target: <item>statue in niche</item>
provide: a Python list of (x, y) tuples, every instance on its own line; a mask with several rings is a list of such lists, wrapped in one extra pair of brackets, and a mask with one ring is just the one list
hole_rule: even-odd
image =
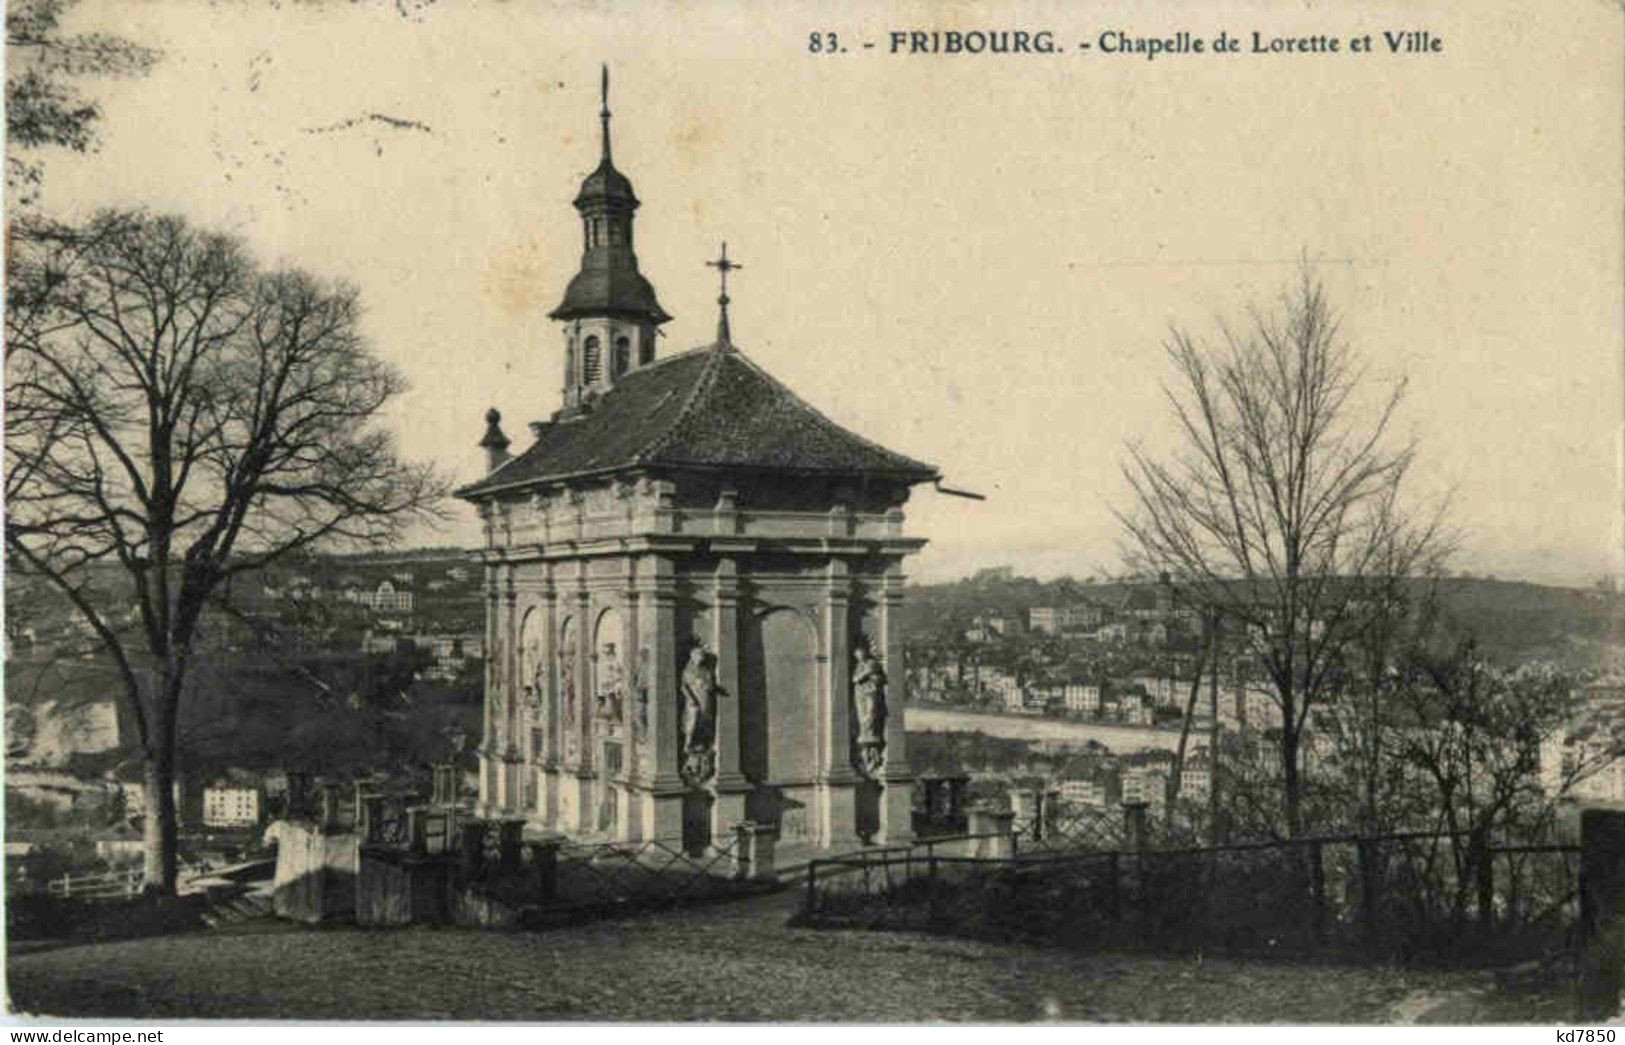
[(860, 772), (872, 777), (880, 770), (884, 762), (884, 732), (887, 715), (885, 692), (887, 679), (883, 668), (873, 654), (868, 638), (860, 636), (856, 644), (851, 685), (857, 738), (856, 765)]
[(499, 636), (494, 635), (487, 651), (486, 670), (487, 678), (486, 699), (490, 712), (493, 725), (493, 732), (500, 734), (504, 705), (501, 665), (502, 661), (502, 644)]
[(530, 660), (532, 667), (530, 684), (527, 688), (534, 720), (539, 723), (544, 721), (544, 714), (546, 694), (546, 676), (545, 663), (539, 651), (533, 648)]
[(576, 682), (573, 661), (567, 644), (562, 644), (558, 654), (558, 662), (561, 726), (560, 731), (564, 741), (566, 757), (573, 758), (578, 751), (578, 736), (574, 728), (576, 720), (575, 693)]
[(691, 651), (681, 679), (680, 756), (680, 774), (690, 786), (698, 786), (711, 778), (715, 771), (715, 725), (716, 703), (719, 688), (716, 680), (715, 659), (697, 644)]
[(615, 643), (605, 643), (599, 658), (599, 683), (595, 699), (596, 715), (619, 725), (623, 720), (626, 687), (624, 670)]
[(629, 658), (627, 690), (632, 706), (631, 724), (635, 735), (640, 738), (648, 734), (648, 661), (649, 653), (647, 647), (638, 651), (636, 658)]

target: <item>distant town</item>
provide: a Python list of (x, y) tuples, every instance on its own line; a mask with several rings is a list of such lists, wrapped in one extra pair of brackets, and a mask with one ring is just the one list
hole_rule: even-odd
[[(923, 587), (911, 592), (915, 621), (907, 651), (909, 745), (915, 765), (940, 773), (969, 773), (971, 787), (991, 795), (1016, 786), (1042, 788), (1069, 805), (1103, 808), (1144, 803), (1155, 816), (1204, 805), (1210, 797), (1215, 755), (1266, 774), (1277, 760), (1282, 711), (1261, 667), (1244, 656), (1229, 657), (1197, 679), (1201, 622), (1193, 610), (1176, 605), (1169, 585), (1147, 579), (1079, 583), (1068, 579), (1042, 584), (993, 567), (955, 584)], [(1540, 777), (1547, 794), (1594, 802), (1625, 802), (1625, 763), (1607, 756), (1618, 741), (1596, 721), (1616, 721), (1625, 703), (1625, 674), (1606, 636), (1623, 603), (1609, 583), (1588, 590), (1551, 588), (1487, 578), (1459, 577), (1441, 582), (1443, 603), (1490, 640), (1488, 652), (1504, 664), (1563, 662), (1584, 689), (1572, 727), (1542, 741)], [(1305, 772), (1341, 754), (1336, 709), (1315, 707), (1309, 713), (1305, 735)], [(1174, 794), (1168, 786), (1182, 731), (1188, 746)], [(947, 744), (949, 734), (985, 736), (980, 745)], [(1599, 765), (1597, 772), (1575, 774), (1575, 766)]]
[[(911, 760), (925, 787), (935, 780), (958, 779), (973, 797), (1037, 789), (1067, 807), (1102, 811), (1143, 804), (1153, 818), (1197, 813), (1209, 800), (1217, 759), (1267, 772), (1282, 712), (1257, 666), (1238, 656), (1197, 678), (1201, 622), (1155, 579), (1039, 582), (992, 568), (955, 583), (917, 586), (909, 595), (911, 619), (902, 680)], [(447, 754), (465, 762), (465, 791), (476, 789), (469, 750), (478, 734), (484, 660), (482, 579), (478, 563), (456, 548), (389, 554), (311, 557), (243, 578), (212, 612), (183, 729), (194, 754), (175, 782), (184, 864), (193, 881), (264, 851), (262, 828), (332, 781), (409, 789)], [(40, 588), (37, 598), (8, 600), (6, 849), (11, 886), (27, 892), (140, 866), (144, 807), (141, 760), (107, 660), (78, 617)], [(1577, 671), (1588, 709), (1618, 712), (1625, 703), (1625, 680), (1603, 637), (1625, 601), (1608, 589), (1558, 589), (1480, 579), (1458, 579), (1447, 593), (1508, 661), (1563, 659), (1602, 667)], [(1541, 744), (1541, 780), (1577, 800), (1625, 803), (1625, 762), (1599, 758), (1615, 741), (1580, 721)], [(1306, 731), (1305, 763), (1339, 757), (1333, 709), (1315, 708)], [(1570, 782), (1564, 770), (1591, 760), (1604, 768)], [(1186, 748), (1175, 793), (1169, 785), (1183, 734)], [(13, 575), (15, 590), (26, 590), (27, 575)]]

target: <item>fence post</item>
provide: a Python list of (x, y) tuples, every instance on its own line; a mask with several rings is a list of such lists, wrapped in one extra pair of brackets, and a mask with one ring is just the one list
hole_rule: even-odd
[(365, 843), (375, 842), (382, 822), (383, 796), (375, 793), (357, 794), (357, 832), (361, 840)]
[(1120, 854), (1116, 851), (1112, 851), (1108, 856), (1108, 909), (1113, 921), (1114, 931), (1116, 921), (1121, 915), (1120, 874)]
[(1124, 804), (1125, 826), (1125, 834), (1132, 850), (1139, 851), (1146, 848), (1147, 834), (1147, 804), (1142, 802)]
[(1625, 811), (1588, 809), (1581, 812), (1580, 925), (1580, 979), (1579, 988), (1580, 1018), (1585, 1021), (1610, 1019), (1618, 1011), (1621, 988), (1625, 986)]
[(469, 878), (477, 878), (481, 873), (484, 865), (486, 825), (484, 821), (475, 821), (462, 825), (461, 838), (461, 859), (464, 872)]
[(1049, 789), (1038, 792), (1041, 800), (1041, 820), (1044, 837), (1053, 840), (1057, 834), (1059, 821), (1059, 811), (1061, 792), (1057, 789)]
[(1488, 935), (1494, 931), (1494, 875), (1493, 852), (1486, 834), (1475, 846), (1478, 856), (1475, 879), (1477, 894), (1477, 908), (1480, 932)]
[(1363, 940), (1369, 954), (1374, 953), (1379, 944), (1380, 912), (1378, 908), (1380, 901), (1378, 856), (1379, 843), (1374, 839), (1361, 837), (1356, 839), (1356, 853), (1360, 883), (1361, 901), (1360, 910)]
[[(428, 852), (428, 821), (432, 811), (420, 806), (413, 806), (406, 809), (407, 823), (407, 841), (409, 851), (415, 855), (422, 855)], [(441, 841), (442, 854), (453, 845), (454, 841), (449, 835)], [(450, 829), (449, 822), (447, 827), (448, 833)]]
[(551, 901), (557, 899), (558, 885), (558, 854), (560, 843), (557, 839), (547, 839), (529, 843), (533, 858), (533, 882), (539, 901)]
[(734, 835), (732, 851), (732, 861), (731, 878), (736, 881), (747, 880), (750, 874), (750, 821), (741, 820), (734, 823), (732, 828)]
[(938, 862), (934, 851), (928, 857), (927, 889), (928, 911), (928, 924), (934, 926), (939, 923), (938, 884)]
[(1326, 921), (1327, 911), (1322, 842), (1317, 841), (1310, 843), (1308, 852), (1310, 888), (1313, 906), (1313, 928), (1314, 938), (1317, 944), (1324, 944), (1326, 936)]
[(1014, 812), (985, 807), (972, 808), (969, 813), (969, 833), (973, 835), (992, 835), (992, 838), (979, 838), (977, 842), (978, 855), (992, 859), (1009, 859), (1015, 856), (1015, 841), (1013, 833)]
[(507, 874), (517, 873), (521, 866), (521, 844), (524, 825), (524, 819), (503, 819), (499, 825), (499, 867), (502, 873)]
[(752, 822), (747, 822), (746, 839), (749, 843), (747, 879), (751, 881), (769, 881), (775, 877), (775, 843), (777, 839), (777, 829), (771, 825)]

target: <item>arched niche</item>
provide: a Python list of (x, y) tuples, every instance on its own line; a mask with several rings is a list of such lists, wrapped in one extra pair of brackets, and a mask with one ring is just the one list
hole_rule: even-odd
[(815, 776), (817, 761), (817, 646), (815, 625), (803, 614), (790, 608), (776, 607), (751, 615), (745, 629), (741, 660), (739, 705), (741, 742), (741, 767), (746, 776), (763, 785), (810, 782)]
[(617, 735), (624, 720), (627, 683), (627, 653), (621, 614), (615, 608), (607, 608), (599, 614), (595, 623), (591, 657), (592, 709), (604, 732)]
[(559, 624), (555, 658), (558, 689), (560, 729), (564, 752), (567, 758), (574, 758), (579, 749), (577, 724), (579, 720), (579, 702), (577, 691), (576, 655), (577, 647), (577, 624), (574, 617), (566, 616)]
[(519, 659), (517, 685), (522, 714), (526, 723), (525, 736), (528, 757), (533, 761), (538, 761), (542, 755), (541, 731), (544, 727), (544, 712), (547, 690), (546, 665), (543, 659), (544, 640), (541, 614), (534, 606), (526, 610), (521, 620), (519, 632)]

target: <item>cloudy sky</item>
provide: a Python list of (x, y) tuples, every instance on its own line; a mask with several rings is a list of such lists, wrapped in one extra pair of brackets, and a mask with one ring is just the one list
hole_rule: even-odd
[[(1619, 6), (1592, 0), (1547, 5), (1287, 4), (800, 5), (772, 20), (743, 3), (282, 4), (82, 1), (71, 28), (110, 28), (165, 52), (145, 79), (86, 83), (106, 112), (99, 153), (50, 157), (43, 206), (61, 214), (136, 201), (240, 233), (263, 259), (358, 283), (375, 348), (402, 367), (414, 386), (390, 414), (404, 450), (473, 479), (483, 409), (499, 406), (513, 437), (557, 407), (562, 339), (547, 317), (580, 257), (579, 227), (568, 201), (596, 159), (598, 62), (611, 64), (616, 160), (639, 191), (638, 255), (669, 312), (667, 351), (707, 341), (715, 324), (713, 273), (702, 265), (723, 238), (746, 267), (733, 284), (735, 338), (753, 358), (844, 425), (942, 468), (951, 484), (989, 495), (983, 504), (918, 492), (909, 525), (932, 542), (912, 572), (928, 579), (1004, 562), (1040, 575), (1099, 572), (1117, 563), (1124, 444), (1167, 445), (1162, 342), (1171, 323), (1202, 333), (1277, 294), (1307, 252), (1376, 379), (1410, 378), (1404, 426), (1421, 439), (1418, 492), (1454, 491), (1466, 570), (1572, 584), (1621, 569), (1622, 525), (1622, 55)], [(1140, 36), (1375, 36), (1375, 54), (1126, 57), (1099, 53), (1101, 32)], [(1063, 50), (1031, 56), (893, 56), (890, 31), (1048, 28)], [(1425, 28), (1444, 43), (1438, 54), (1387, 55), (1381, 31)], [(813, 31), (838, 33), (847, 54), (808, 54)], [(473, 542), (472, 511), (429, 540)]]

